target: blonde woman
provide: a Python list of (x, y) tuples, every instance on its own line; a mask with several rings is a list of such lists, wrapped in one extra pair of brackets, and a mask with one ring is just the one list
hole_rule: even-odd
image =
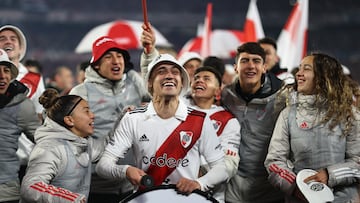
[(360, 176), (360, 113), (354, 101), (358, 100), (359, 90), (357, 85), (343, 73), (341, 65), (335, 58), (321, 53), (313, 53), (303, 59), (296, 74), (297, 98), (295, 103), (283, 110), (278, 118), (269, 147), (269, 151), (265, 161), (265, 165), (269, 173), (269, 179), (272, 184), (286, 193), (286, 202), (307, 202), (297, 187), (295, 179), (298, 172), (303, 169), (312, 169), (318, 171), (315, 175), (305, 178), (304, 182), (317, 181), (326, 184), (332, 189), (335, 197), (334, 202), (359, 202), (358, 188)]

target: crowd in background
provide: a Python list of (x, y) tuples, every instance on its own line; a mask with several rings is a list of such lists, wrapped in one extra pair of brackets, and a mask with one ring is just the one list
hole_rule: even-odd
[[(92, 57), (87, 61), (77, 65), (77, 73), (65, 66), (56, 67), (51, 77), (43, 80), (41, 62), (35, 60), (24, 60), (27, 40), (23, 32), (16, 26), (7, 25), (0, 28), (0, 87), (1, 103), (0, 114), (2, 129), (1, 155), (0, 202), (64, 202), (117, 202), (143, 186), (141, 178), (147, 174), (153, 176), (155, 185), (174, 184), (180, 193), (188, 194), (195, 190), (212, 191), (219, 202), (305, 202), (311, 198), (295, 183), (296, 175), (303, 169), (311, 168), (317, 172), (306, 179), (307, 182), (316, 181), (331, 189), (336, 202), (358, 202), (360, 169), (359, 159), (360, 141), (359, 127), (360, 123), (359, 97), (360, 93), (358, 84), (347, 75), (338, 59), (323, 53), (312, 53), (305, 57), (293, 74), (277, 66), (279, 61), (274, 40), (269, 38), (240, 45), (231, 68), (227, 68), (223, 60), (213, 56), (202, 58), (196, 53), (189, 53), (177, 59), (170, 54), (157, 50), (153, 31), (149, 25), (144, 25), (141, 39), (144, 49), (138, 62), (132, 61), (130, 54), (112, 39), (104, 36), (93, 42)], [(22, 161), (15, 154), (22, 142), (17, 141), (25, 135), (30, 144), (23, 143), (23, 148), (32, 147)], [(133, 63), (140, 63), (140, 73), (133, 69)], [(17, 172), (21, 165), (26, 168), (22, 175)], [(165, 159), (165, 167), (161, 165), (159, 159)]]

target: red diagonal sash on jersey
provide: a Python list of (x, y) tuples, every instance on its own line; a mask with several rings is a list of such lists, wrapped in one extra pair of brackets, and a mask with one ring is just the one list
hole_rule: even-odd
[(210, 118), (211, 120), (217, 122), (213, 124), (216, 125), (217, 125), (216, 128), (217, 136), (220, 136), (224, 129), (224, 128), (229, 120), (233, 118), (234, 118), (233, 114), (225, 110), (221, 110), (223, 111), (219, 111), (211, 115)]
[(29, 90), (28, 96), (26, 97), (31, 98), (36, 91), (41, 78), (41, 75), (36, 73), (30, 72), (29, 72), (22, 78), (21, 78), (20, 82), (21, 82), (27, 86)]
[[(203, 112), (192, 110), (188, 115), (185, 121), (182, 122), (170, 135), (160, 147), (157, 151), (155, 155), (155, 160), (160, 157), (167, 153), (167, 158), (172, 158), (178, 160), (184, 158), (188, 152), (200, 137), (204, 120), (206, 114)], [(147, 174), (153, 177), (155, 186), (161, 185), (164, 180), (177, 168), (175, 167), (171, 168), (165, 165), (166, 166), (161, 167), (155, 164), (151, 164), (147, 170)]]

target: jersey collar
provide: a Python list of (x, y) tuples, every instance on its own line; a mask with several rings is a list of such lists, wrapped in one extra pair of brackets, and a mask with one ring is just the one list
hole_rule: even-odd
[[(177, 119), (184, 121), (186, 118), (188, 114), (188, 110), (187, 106), (182, 99), (179, 99), (179, 104), (174, 117)], [(154, 108), (153, 103), (152, 101), (151, 101), (148, 106), (148, 108), (146, 112), (147, 116), (156, 116), (157, 114)]]

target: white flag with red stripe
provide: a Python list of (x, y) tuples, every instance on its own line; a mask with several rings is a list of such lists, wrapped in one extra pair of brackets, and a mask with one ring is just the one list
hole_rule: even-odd
[(246, 17), (246, 20), (244, 26), (244, 30), (246, 41), (247, 42), (255, 42), (259, 39), (263, 38), (265, 36), (260, 17), (258, 9), (256, 4), (256, 0), (251, 0), (249, 6)]
[[(220, 58), (227, 59), (234, 58), (236, 54), (236, 50), (238, 46), (245, 42), (245, 35), (242, 31), (238, 30), (230, 30), (216, 29), (211, 32), (210, 37), (210, 55), (219, 57)], [(198, 37), (190, 39), (182, 48), (179, 52), (178, 58), (183, 54), (190, 51), (193, 52), (201, 53), (202, 43), (202, 36), (198, 36)]]
[(278, 47), (277, 52), (280, 57), (280, 67), (287, 68), (289, 72), (300, 64), (302, 58), (305, 56), (307, 48), (307, 41), (308, 21), (309, 9), (308, 0), (299, 0), (294, 6), (288, 19), (277, 41), (277, 45)]
[(212, 30), (212, 3), (208, 3), (207, 5), (206, 18), (205, 16), (204, 28), (202, 37), (202, 41), (200, 55), (204, 58), (210, 55), (210, 37)]

